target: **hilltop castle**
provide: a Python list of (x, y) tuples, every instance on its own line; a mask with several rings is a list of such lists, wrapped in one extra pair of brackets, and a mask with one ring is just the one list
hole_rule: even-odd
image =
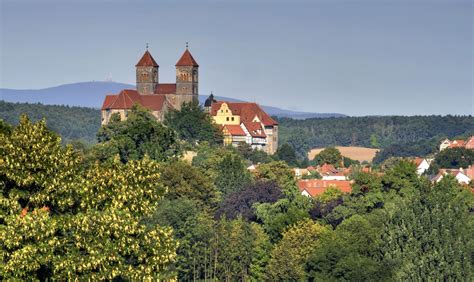
[(102, 106), (102, 123), (103, 125), (108, 123), (112, 114), (118, 113), (123, 121), (127, 118), (128, 111), (132, 108), (134, 104), (139, 104), (151, 110), (151, 112), (159, 121), (163, 120), (165, 113), (170, 109), (180, 109), (182, 104), (186, 102), (198, 102), (198, 74), (199, 66), (187, 47), (175, 66), (176, 70), (176, 83), (159, 83), (159, 66), (148, 50), (144, 54), (136, 65), (136, 90), (130, 89), (124, 89), (119, 94), (113, 95), (107, 95)]
[[(148, 50), (144, 54), (136, 65), (136, 89), (124, 89), (118, 95), (106, 95), (101, 111), (103, 125), (108, 124), (112, 114), (118, 113), (122, 121), (126, 119), (129, 111), (136, 103), (150, 110), (157, 120), (162, 121), (166, 112), (172, 109), (180, 110), (183, 103), (198, 102), (198, 74), (199, 66), (187, 48), (176, 64), (176, 83), (159, 83), (159, 66)], [(214, 122), (221, 127), (224, 138), (224, 145), (230, 145), (237, 146), (243, 143), (249, 144), (252, 148), (262, 150), (271, 154), (275, 153), (278, 147), (278, 123), (273, 119), (255, 103), (218, 101), (217, 102), (212, 94), (205, 102), (205, 111), (210, 114)]]

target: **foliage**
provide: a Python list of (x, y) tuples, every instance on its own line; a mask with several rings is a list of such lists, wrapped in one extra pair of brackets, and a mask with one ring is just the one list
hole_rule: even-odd
[(333, 147), (328, 147), (323, 150), (318, 154), (315, 156), (312, 162), (315, 165), (321, 165), (325, 164), (325, 163), (334, 165), (336, 167), (340, 167), (342, 164), (342, 160), (343, 160), (342, 156), (340, 152), (337, 148)]
[(381, 164), (386, 160), (391, 158), (414, 157), (421, 156), (425, 156), (433, 153), (437, 151), (439, 143), (443, 137), (438, 138), (433, 138), (425, 140), (418, 140), (413, 142), (399, 143), (391, 144), (387, 146), (380, 151), (377, 152), (373, 160), (373, 164)]
[(216, 213), (217, 218), (224, 216), (229, 219), (234, 219), (240, 216), (251, 221), (255, 221), (256, 217), (253, 205), (256, 203), (273, 203), (284, 197), (280, 189), (276, 183), (272, 181), (257, 181), (257, 182), (246, 185), (243, 189), (230, 195), (221, 203), (220, 207)]
[(282, 161), (285, 161), (288, 165), (293, 166), (297, 166), (298, 164), (296, 155), (295, 150), (287, 143), (285, 143), (279, 147), (276, 153), (277, 158)]
[(250, 173), (247, 170), (243, 160), (238, 154), (232, 153), (227, 153), (217, 165), (216, 172), (217, 170), (217, 176), (215, 181), (215, 185), (223, 195), (225, 197), (230, 194), (234, 192), (240, 191), (246, 184), (250, 183), (251, 179)]
[(191, 165), (183, 161), (176, 161), (164, 166), (163, 165), (161, 178), (164, 186), (167, 187), (167, 193), (165, 197), (169, 199), (175, 199), (183, 197), (193, 200), (202, 207), (215, 208), (220, 199), (220, 195), (213, 181), (198, 168)]
[(439, 168), (457, 169), (462, 168), (466, 168), (470, 165), (474, 164), (474, 150), (470, 149), (462, 148), (447, 148), (436, 155), (433, 165)]
[(294, 184), (288, 183), (286, 188), (284, 191), (286, 197), (279, 200), (273, 203), (265, 203), (255, 204), (255, 213), (259, 221), (262, 222), (263, 228), (269, 236), (271, 241), (274, 242), (278, 241), (281, 237), (283, 232), (287, 227), (292, 225), (301, 220), (309, 217), (309, 211), (311, 207), (311, 201), (306, 197), (301, 195)]
[(384, 224), (382, 237), (383, 243), (379, 251), (383, 256), (383, 261), (393, 262), (396, 266), (393, 278), (397, 280), (428, 280), (441, 279), (447, 281), (465, 280), (472, 275), (472, 255), (473, 245), (472, 236), (474, 229), (471, 211), (474, 204), (474, 196), (469, 190), (460, 187), (452, 177), (445, 177), (441, 182), (433, 186), (425, 182), (409, 197), (403, 200), (390, 203), (386, 210), (386, 217), (381, 220)]
[[(384, 175), (368, 173), (355, 169), (351, 176), (353, 192), (344, 194), (339, 190), (329, 188), (319, 197), (309, 198), (301, 195), (289, 165), (284, 161), (271, 161), (271, 157), (252, 150), (247, 146), (237, 148), (216, 146), (202, 140), (196, 147), (197, 155), (191, 164), (175, 160), (173, 150), (190, 145), (176, 139), (173, 130), (156, 122), (144, 111), (139, 109), (131, 116), (133, 123), (119, 122), (114, 115), (111, 127), (104, 127), (100, 132), (101, 143), (90, 149), (87, 143), (77, 142), (64, 147), (59, 136), (47, 129), (45, 120), (33, 124), (24, 116), (16, 128), (0, 121), (0, 280), (224, 280), (228, 281), (303, 280), (329, 281), (340, 280), (362, 281), (369, 280), (472, 280), (473, 221), (474, 195), (468, 188), (462, 187), (449, 175), (436, 185), (417, 175), (415, 165), (411, 162), (395, 158), (384, 163)], [(383, 148), (387, 145), (400, 124), (384, 127), (384, 134), (372, 133)], [(289, 141), (290, 146), (304, 146), (305, 128), (296, 128), (302, 136)], [(462, 117), (436, 117), (440, 123), (446, 118), (461, 122), (460, 129), (471, 121)], [(249, 163), (258, 163), (254, 178), (246, 168)], [(170, 148), (155, 152), (161, 141)], [(424, 122), (416, 124), (416, 129), (425, 126)], [(345, 124), (347, 119), (333, 119)], [(323, 128), (328, 121), (320, 120)], [(425, 117), (413, 117), (419, 121)]]
[(254, 149), (248, 144), (246, 143), (241, 143), (235, 148), (238, 153), (245, 159), (249, 161), (250, 163), (254, 164), (267, 163), (272, 161), (272, 157), (262, 150)]
[(126, 162), (130, 160), (136, 160), (141, 158), (147, 154), (151, 159), (161, 161), (178, 156), (181, 152), (180, 145), (178, 142), (176, 134), (173, 130), (156, 121), (155, 117), (151, 115), (148, 111), (139, 105), (135, 105), (128, 115), (127, 120), (122, 121), (111, 118), (110, 123), (100, 128), (97, 134), (98, 141), (104, 145), (98, 146), (94, 153), (94, 157), (102, 157), (108, 159), (112, 158), (116, 155), (108, 155), (118, 151), (122, 162)]
[[(351, 146), (374, 147), (383, 149), (388, 148), (392, 145), (401, 144), (397, 149), (387, 149), (391, 152), (386, 154), (382, 151), (376, 160), (378, 164), (389, 156), (400, 156), (404, 157), (425, 155), (432, 151), (440, 141), (446, 138), (463, 137), (474, 135), (474, 118), (470, 116), (456, 116), (449, 115), (445, 116), (376, 116), (354, 117), (316, 118), (301, 120), (286, 118), (279, 118), (279, 143), (289, 143), (297, 152), (299, 158), (304, 157), (311, 148), (322, 148), (332, 146)], [(375, 138), (378, 144), (374, 144)]]
[(61, 135), (62, 139), (65, 143), (75, 140), (82, 140), (89, 144), (96, 144), (96, 135), (101, 123), (101, 116), (99, 110), (90, 108), (52, 105), (33, 104), (23, 103), (11, 103), (0, 101), (0, 119), (3, 119), (5, 123), (16, 125), (19, 123), (21, 114), (27, 114), (32, 121), (38, 121), (44, 118), (47, 120), (47, 127)]
[(160, 184), (159, 164), (147, 159), (122, 164), (117, 161), (110, 166), (83, 167), (82, 160), (70, 146), (62, 147), (60, 138), (48, 130), (44, 120), (33, 124), (26, 117), (22, 117), (19, 124), (8, 136), (0, 135), (0, 255), (0, 278), (17, 280), (32, 279), (44, 280), (49, 279), (67, 280), (77, 278), (88, 280), (158, 278), (166, 279), (174, 276), (169, 267), (175, 260), (176, 243), (172, 238), (172, 229), (157, 226), (146, 228), (139, 220), (155, 209), (157, 200), (161, 198), (166, 189)]
[(286, 187), (288, 183), (292, 182), (294, 178), (293, 173), (287, 164), (283, 161), (275, 161), (257, 166), (255, 173), (257, 179), (274, 181), (282, 188)]
[(334, 280), (357, 281), (376, 281), (385, 280), (391, 277), (392, 269), (389, 265), (384, 265), (377, 260), (377, 247), (380, 243), (380, 229), (375, 226), (367, 219), (359, 215), (356, 215), (346, 220), (333, 232), (332, 236), (323, 236), (319, 245), (314, 249), (306, 267), (310, 281), (330, 281)]
[(176, 131), (179, 137), (180, 138), (192, 144), (196, 142), (205, 141), (209, 142), (211, 144), (222, 144), (222, 136), (221, 131), (214, 123), (211, 117), (201, 109), (198, 103), (194, 103), (184, 103), (179, 111), (177, 110), (172, 110), (165, 114), (165, 124)]
[(295, 224), (283, 233), (283, 237), (276, 245), (271, 253), (271, 257), (267, 269), (267, 276), (268, 280), (275, 281), (304, 280), (306, 275), (304, 267), (309, 257), (314, 249), (317, 248), (320, 243), (319, 239), (329, 233), (330, 229), (312, 221), (313, 220), (307, 219)]

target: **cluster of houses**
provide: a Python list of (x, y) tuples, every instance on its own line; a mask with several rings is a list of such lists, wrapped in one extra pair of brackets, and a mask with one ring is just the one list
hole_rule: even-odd
[[(293, 172), (298, 182), (299, 189), (302, 195), (310, 197), (315, 197), (324, 193), (328, 188), (333, 187), (338, 189), (345, 193), (351, 193), (353, 182), (348, 179), (348, 175), (352, 172), (352, 168), (336, 168), (330, 163), (315, 167), (311, 166), (306, 168), (294, 168)], [(474, 163), (466, 168), (450, 169), (443, 168), (439, 170), (438, 174), (429, 176), (430, 181), (434, 182), (438, 182), (448, 175), (453, 176), (461, 185), (468, 185), (474, 183)], [(459, 148), (474, 149), (474, 135), (467, 140), (444, 140), (440, 146), (440, 151), (449, 148)], [(417, 169), (417, 174), (421, 176), (427, 172), (431, 165), (433, 159), (418, 157), (412, 160), (415, 164)], [(321, 176), (321, 179), (303, 179), (308, 175), (314, 174), (317, 173)], [(362, 167), (362, 171), (367, 173), (371, 172), (371, 167)]]
[(474, 136), (471, 136), (467, 141), (463, 140), (452, 140), (446, 139), (443, 141), (441, 143), (439, 147), (439, 151), (442, 151), (448, 148), (459, 148), (474, 149)]

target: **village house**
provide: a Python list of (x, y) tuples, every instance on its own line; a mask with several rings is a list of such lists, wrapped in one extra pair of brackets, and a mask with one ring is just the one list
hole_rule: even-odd
[(298, 180), (298, 187), (302, 196), (313, 197), (323, 194), (328, 188), (334, 188), (338, 189), (344, 193), (349, 193), (352, 191), (351, 182), (349, 181), (331, 180), (309, 179)]
[(471, 136), (467, 141), (463, 140), (460, 139), (451, 141), (452, 140), (447, 139), (443, 140), (440, 145), (439, 147), (439, 151), (442, 151), (448, 148), (459, 148), (474, 149), (474, 136)]
[(417, 174), (420, 175), (421, 175), (428, 170), (430, 166), (430, 162), (432, 162), (424, 158), (420, 158), (418, 157), (416, 158), (415, 158), (414, 162), (417, 167)]
[(341, 169), (336, 169), (333, 165), (325, 163), (323, 165), (316, 167), (316, 171), (321, 175), (323, 180), (347, 180), (347, 178), (345, 172), (349, 172), (351, 170)]
[(275, 153), (278, 147), (278, 123), (265, 112), (261, 108), (258, 104), (247, 102), (235, 102), (219, 101), (215, 100), (212, 93), (205, 102), (204, 107), (205, 111), (210, 114), (216, 124), (221, 125), (224, 141), (224, 145), (230, 145), (237, 146), (243, 143), (247, 143), (254, 149), (262, 150), (270, 154)]
[(101, 109), (102, 118), (101, 122), (103, 125), (107, 124), (114, 113), (118, 113), (121, 120), (126, 120), (129, 111), (136, 103), (150, 110), (153, 115), (157, 120), (162, 121), (166, 112), (172, 109), (180, 109), (182, 104), (188, 102), (198, 102), (198, 74), (199, 66), (186, 45), (185, 51), (175, 65), (176, 77), (175, 83), (159, 83), (159, 66), (148, 50), (143, 55), (136, 65), (136, 89), (125, 89), (116, 94), (106, 96)]
[(457, 183), (468, 185), (466, 184), (472, 183), (470, 182), (474, 180), (474, 166), (470, 165), (468, 168), (462, 169), (464, 168), (454, 169), (440, 169), (437, 175), (432, 178), (432, 181), (436, 183), (441, 181), (444, 177), (444, 176), (449, 175), (453, 176), (459, 182)]

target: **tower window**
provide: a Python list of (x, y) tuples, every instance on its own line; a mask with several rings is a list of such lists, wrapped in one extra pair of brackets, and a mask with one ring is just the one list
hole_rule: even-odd
[(226, 121), (229, 121), (229, 117), (228, 118), (227, 116)]
[(234, 121), (234, 117), (231, 117), (231, 120)]

